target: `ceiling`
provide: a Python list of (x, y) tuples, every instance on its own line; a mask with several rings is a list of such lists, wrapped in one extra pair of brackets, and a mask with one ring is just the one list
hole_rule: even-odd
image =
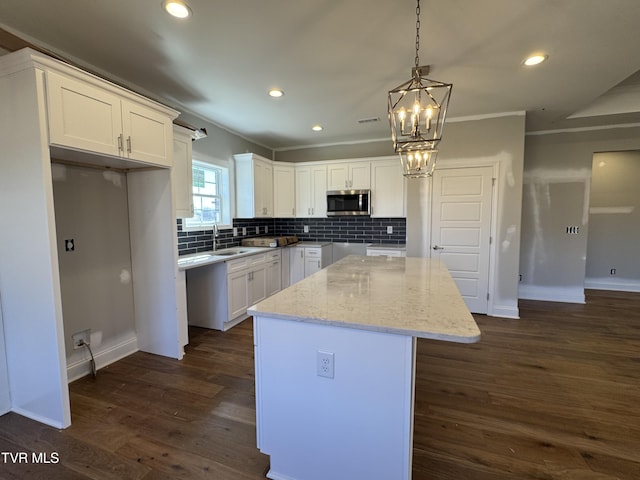
[[(185, 21), (168, 16), (162, 9), (160, 0), (1, 0), (0, 5), (0, 28), (184, 112), (189, 112), (276, 151), (300, 147), (391, 139), (386, 113), (387, 91), (409, 79), (415, 53), (415, 0), (186, 0), (194, 14)], [(454, 84), (448, 119), (456, 120), (519, 111), (527, 111), (527, 132), (640, 121), (640, 77), (632, 74), (640, 70), (640, 7), (636, 0), (421, 0), (420, 63), (433, 65), (430, 78)], [(537, 67), (523, 67), (522, 60), (530, 53), (540, 51), (549, 55), (548, 61)], [(278, 86), (286, 92), (280, 100), (268, 97), (267, 90)], [(311, 125), (323, 124), (323, 132), (312, 132)], [(362, 119), (380, 119), (360, 124)]]

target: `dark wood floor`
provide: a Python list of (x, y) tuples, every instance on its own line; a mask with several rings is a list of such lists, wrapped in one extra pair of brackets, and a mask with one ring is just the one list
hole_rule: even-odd
[[(587, 305), (577, 305), (521, 301), (519, 321), (476, 316), (483, 334), (479, 344), (462, 345), (420, 340), (418, 346), (413, 479), (418, 480), (471, 480), (540, 479), (587, 480), (640, 479), (640, 294), (588, 291)], [(99, 371), (97, 379), (85, 378), (70, 385), (73, 425), (62, 432), (12, 414), (0, 417), (0, 452), (57, 452), (61, 462), (47, 465), (3, 463), (0, 456), (0, 478), (57, 479), (262, 479), (269, 460), (255, 449), (255, 421), (251, 321), (247, 321), (226, 333), (193, 328), (186, 358), (180, 362), (139, 352)]]

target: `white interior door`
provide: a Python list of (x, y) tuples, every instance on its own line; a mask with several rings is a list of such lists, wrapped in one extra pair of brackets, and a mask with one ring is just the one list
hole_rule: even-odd
[(474, 313), (487, 313), (488, 306), (492, 187), (493, 167), (473, 167), (457, 169), (440, 169), (435, 172), (433, 178), (433, 195), (431, 253), (432, 257), (441, 259), (447, 266), (459, 289), (470, 311)]

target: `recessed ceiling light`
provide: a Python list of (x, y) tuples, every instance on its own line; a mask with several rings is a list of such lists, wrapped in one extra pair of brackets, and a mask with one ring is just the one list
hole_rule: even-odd
[(163, 7), (167, 13), (177, 18), (188, 18), (191, 14), (191, 10), (186, 3), (180, 0), (165, 0), (163, 3)]
[(313, 131), (318, 132), (322, 131), (323, 129), (322, 125), (316, 124), (318, 125), (314, 125), (312, 128)]
[(276, 98), (282, 97), (284, 95), (284, 91), (280, 89), (276, 88), (274, 88), (268, 91), (269, 96)]
[(534, 66), (539, 64), (543, 62), (548, 59), (548, 55), (544, 54), (541, 54), (537, 53), (539, 54), (534, 54), (525, 59), (523, 63), (526, 66)]

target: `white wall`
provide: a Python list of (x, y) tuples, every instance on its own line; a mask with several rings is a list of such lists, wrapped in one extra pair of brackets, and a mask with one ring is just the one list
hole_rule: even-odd
[[(525, 149), (524, 189), (522, 213), (523, 229), (522, 233), (520, 297), (542, 300), (578, 302), (584, 301), (585, 275), (589, 229), (589, 201), (593, 156), (595, 152), (640, 150), (640, 127), (611, 127), (603, 130), (570, 131), (526, 136)], [(579, 234), (567, 234), (565, 226), (580, 226)]]
[[(591, 181), (589, 227), (587, 243), (586, 276), (585, 284), (587, 288), (597, 288), (615, 290), (640, 291), (640, 256), (637, 249), (640, 244), (640, 196), (637, 189), (640, 184), (640, 151), (635, 151), (596, 153), (593, 158), (593, 164)], [(610, 272), (615, 268), (615, 274)]]
[[(99, 366), (110, 362), (107, 357), (114, 351), (125, 347), (136, 340), (128, 216), (127, 182), (126, 174), (111, 170), (102, 170), (53, 163), (52, 167), (57, 239), (64, 322), (66, 355), (70, 381), (89, 372), (88, 353), (86, 348), (74, 350), (72, 342), (72, 334), (87, 329), (92, 330), (91, 347)], [(68, 239), (74, 239), (75, 251), (66, 251), (64, 242)]]

